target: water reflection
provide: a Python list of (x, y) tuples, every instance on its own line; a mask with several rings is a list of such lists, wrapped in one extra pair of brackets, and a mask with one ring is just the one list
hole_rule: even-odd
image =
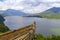
[[(52, 31), (55, 30), (56, 28), (59, 28), (60, 29), (60, 19), (46, 19), (46, 18), (36, 18), (36, 17), (20, 17), (20, 16), (8, 16), (8, 17), (5, 17), (6, 20), (5, 21), (4, 23), (5, 23), (5, 25), (7, 25), (11, 30), (14, 30), (32, 24), (34, 21), (36, 21), (36, 33), (39, 33), (44, 35), (56, 34), (56, 35), (60, 35), (60, 33), (58, 34), (57, 31), (60, 31), (60, 30)], [(52, 30), (52, 29), (54, 29)]]

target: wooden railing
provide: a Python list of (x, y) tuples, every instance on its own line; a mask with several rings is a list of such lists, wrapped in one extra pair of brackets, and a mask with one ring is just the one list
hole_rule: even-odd
[(34, 38), (35, 32), (36, 23), (34, 21), (34, 23), (30, 25), (23, 28), (20, 28), (20, 29), (8, 32), (1, 35), (0, 36), (0, 40), (32, 40)]

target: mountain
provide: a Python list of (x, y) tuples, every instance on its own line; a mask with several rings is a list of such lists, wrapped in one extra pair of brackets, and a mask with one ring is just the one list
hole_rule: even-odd
[(31, 16), (36, 16), (37, 17), (38, 16), (42, 18), (51, 18), (60, 19), (60, 7), (55, 7), (51, 8), (43, 12), (34, 14), (32, 15), (28, 15)]
[(60, 12), (60, 7), (54, 7), (52, 8), (47, 10), (44, 12), (49, 12), (47, 11), (51, 12), (56, 13)]
[(49, 14), (47, 13), (53, 14), (60, 13), (60, 7), (54, 7), (52, 8), (51, 8), (47, 10), (40, 13), (37, 14)]
[(7, 9), (9, 10), (7, 10), (4, 12), (12, 15), (15, 15), (22, 16), (27, 14), (19, 10)]
[(10, 30), (9, 29), (6, 25), (5, 27), (4, 21), (5, 21), (4, 17), (0, 15), (0, 33), (6, 32)]
[(0, 15), (4, 17), (6, 16), (10, 16), (11, 15), (2, 10), (0, 10)]
[(16, 16), (14, 15), (18, 16), (16, 15), (21, 16), (26, 16), (27, 14), (19, 10), (7, 9), (9, 10), (3, 10), (5, 11), (1, 10), (0, 11), (0, 15), (5, 16)]
[(0, 23), (3, 23), (5, 20), (0, 14)]
[(60, 19), (60, 8), (58, 7), (54, 7), (52, 8), (47, 10), (43, 12), (38, 14), (38, 16), (40, 16), (44, 18), (51, 18)]

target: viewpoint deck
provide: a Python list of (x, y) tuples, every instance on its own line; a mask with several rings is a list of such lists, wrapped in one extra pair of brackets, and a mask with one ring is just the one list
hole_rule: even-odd
[(32, 40), (34, 38), (35, 32), (36, 23), (34, 21), (34, 23), (30, 25), (23, 28), (21, 28), (17, 30), (12, 31), (5, 33), (2, 35), (0, 35), (0, 40)]

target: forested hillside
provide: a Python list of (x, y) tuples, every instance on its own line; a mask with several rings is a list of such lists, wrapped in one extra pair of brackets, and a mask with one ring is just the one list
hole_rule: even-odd
[(0, 33), (2, 33), (8, 31), (10, 29), (8, 27), (4, 25), (4, 23), (5, 19), (0, 15)]

